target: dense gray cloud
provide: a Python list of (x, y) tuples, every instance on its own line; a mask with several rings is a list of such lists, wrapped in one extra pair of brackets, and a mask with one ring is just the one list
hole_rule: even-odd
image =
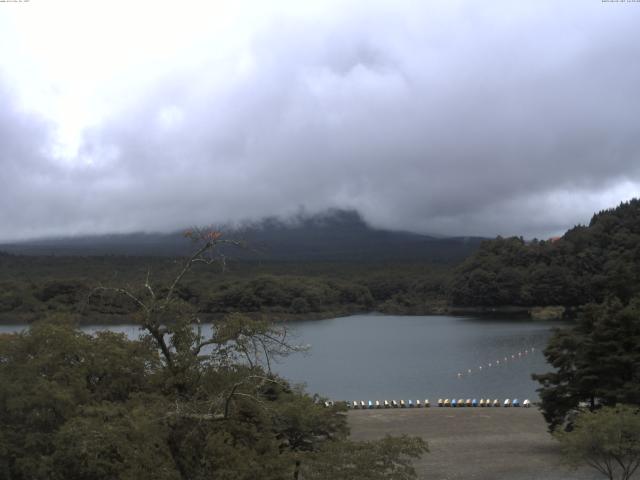
[(312, 18), (272, 15), (252, 31), (243, 47), (221, 59), (213, 54), (196, 65), (161, 75), (98, 125), (86, 130), (77, 162), (57, 162), (49, 152), (51, 126), (12, 106), (10, 93), (0, 88), (0, 203), (0, 240), (46, 235), (176, 229), (186, 225), (285, 215), (304, 209), (313, 212), (332, 207), (357, 208), (372, 225), (430, 233), (547, 236), (589, 219), (592, 212), (639, 195), (640, 177), (640, 62), (640, 4), (537, 2), (494, 2), (489, 6), (464, 1), (437, 8), (425, 3), (357, 4)]

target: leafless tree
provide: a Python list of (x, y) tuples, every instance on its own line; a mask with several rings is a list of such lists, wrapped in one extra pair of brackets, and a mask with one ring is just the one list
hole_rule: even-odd
[(305, 348), (291, 343), (286, 327), (261, 319), (254, 319), (236, 313), (212, 322), (206, 334), (198, 312), (179, 297), (178, 290), (181, 284), (197, 264), (220, 264), (224, 273), (226, 266), (226, 257), (218, 251), (220, 246), (245, 247), (242, 242), (223, 238), (222, 232), (214, 230), (191, 229), (183, 234), (194, 242), (194, 252), (183, 260), (175, 276), (164, 288), (154, 285), (149, 269), (141, 287), (136, 289), (122, 286), (99, 286), (93, 292), (110, 292), (129, 298), (137, 308), (135, 316), (142, 330), (150, 336), (160, 352), (163, 363), (176, 380), (174, 385), (179, 394), (188, 388), (187, 377), (197, 376), (201, 367), (225, 368), (240, 362), (249, 367), (248, 372), (266, 372), (266, 375), (251, 373), (236, 381), (213, 398), (209, 398), (200, 405), (181, 405), (176, 402), (176, 413), (204, 418), (224, 418), (228, 416), (232, 400), (236, 397), (249, 396), (259, 402), (259, 391), (267, 382), (278, 382), (271, 374), (272, 361), (274, 357), (287, 355)]

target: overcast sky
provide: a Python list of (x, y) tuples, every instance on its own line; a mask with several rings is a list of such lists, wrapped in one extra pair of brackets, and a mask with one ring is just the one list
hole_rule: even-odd
[(598, 0), (341, 1), (161, 2), (32, 0), (25, 3), (0, 2), (0, 241), (55, 235), (141, 231), (167, 231), (191, 225), (320, 211), (332, 207), (357, 209), (374, 226), (437, 234), (550, 236), (589, 220), (593, 212), (640, 195), (640, 2), (615, 3)]

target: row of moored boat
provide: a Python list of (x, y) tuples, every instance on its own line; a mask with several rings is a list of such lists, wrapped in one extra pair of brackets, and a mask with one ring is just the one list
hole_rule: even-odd
[[(531, 406), (531, 402), (526, 398), (522, 403), (517, 399), (505, 399), (502, 403), (500, 400), (487, 398), (479, 400), (475, 399), (438, 399), (437, 404), (438, 407), (498, 407), (523, 407), (527, 408)], [(403, 408), (419, 408), (432, 406), (428, 398), (423, 401), (419, 400), (398, 401), (394, 400), (389, 401), (387, 400), (382, 401), (376, 400), (346, 402), (348, 408), (357, 409)], [(328, 407), (334, 404), (331, 400), (324, 403)]]

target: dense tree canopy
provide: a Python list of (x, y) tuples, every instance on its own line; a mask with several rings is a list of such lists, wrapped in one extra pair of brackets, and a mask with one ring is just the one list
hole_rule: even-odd
[[(366, 311), (379, 311), (393, 313), (427, 313), (446, 304), (446, 287), (450, 273), (449, 266), (414, 263), (383, 264), (333, 263), (310, 263), (289, 264), (228, 261), (223, 276), (218, 268), (206, 268), (203, 264), (194, 269), (176, 290), (176, 294), (207, 318), (238, 312), (281, 319), (331, 317)], [(33, 321), (53, 312), (65, 312), (79, 315), (83, 322), (103, 323), (124, 321), (137, 311), (138, 306), (127, 297), (104, 291), (99, 295), (90, 295), (96, 285), (135, 284), (151, 270), (154, 283), (163, 284), (169, 282), (176, 265), (165, 258), (147, 257), (26, 257), (14, 255), (0, 255), (0, 322)]]
[(581, 404), (585, 404), (592, 410), (602, 405), (614, 405), (618, 403), (640, 405), (640, 297), (636, 297), (626, 305), (616, 298), (611, 298), (601, 304), (591, 304), (583, 308), (574, 326), (557, 330), (544, 352), (547, 359), (555, 371), (534, 376), (541, 384), (540, 394), (543, 413), (551, 429), (570, 423)]
[[(344, 404), (325, 408), (323, 399), (311, 396), (270, 372), (270, 358), (296, 349), (286, 341), (286, 331), (266, 321), (235, 314), (214, 322), (210, 335), (204, 336), (196, 308), (179, 292), (183, 280), (195, 265), (212, 261), (207, 255), (220, 237), (210, 234), (196, 239), (204, 242), (179, 268), (173, 281), (165, 286), (154, 284), (148, 275), (141, 288), (103, 287), (96, 291), (127, 298), (141, 327), (141, 338), (131, 341), (123, 335), (104, 331), (91, 336), (76, 329), (67, 314), (36, 323), (24, 332), (0, 335), (0, 477), (10, 480), (151, 479), (181, 480), (218, 479), (241, 480), (299, 478), (301, 473), (315, 479), (354, 478), (354, 471), (362, 478), (392, 478), (402, 480), (416, 477), (409, 460), (426, 452), (426, 444), (419, 438), (400, 437), (364, 444), (349, 441)], [(350, 452), (354, 455), (334, 455), (338, 452)]]
[(560, 442), (563, 453), (567, 461), (573, 466), (588, 465), (601, 473), (610, 480), (629, 480), (640, 467), (640, 411), (637, 406), (620, 405), (615, 407), (605, 407), (595, 412), (582, 412), (576, 417), (574, 429), (569, 432), (558, 432), (554, 435)]
[(634, 199), (613, 209), (603, 211), (593, 216), (589, 226), (577, 226), (558, 239), (526, 242), (521, 238), (503, 238), (487, 241), (457, 269), (450, 287), (450, 298), (453, 305), (488, 306), (515, 305), (519, 306), (552, 305), (577, 306), (593, 302), (601, 302), (610, 294), (626, 302), (640, 291), (640, 199)]

